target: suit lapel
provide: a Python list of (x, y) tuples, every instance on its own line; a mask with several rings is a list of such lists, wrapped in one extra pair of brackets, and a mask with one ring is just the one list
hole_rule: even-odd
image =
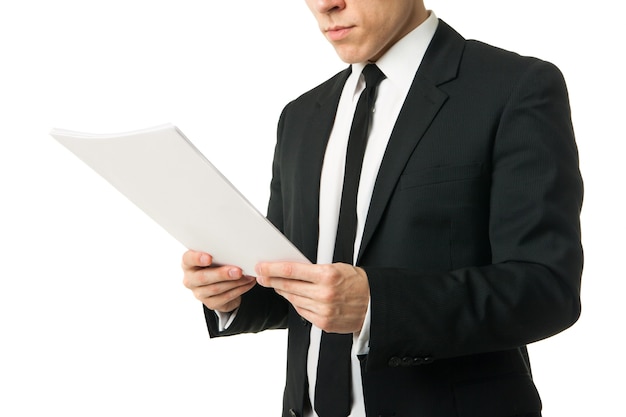
[(295, 206), (302, 210), (297, 217), (302, 222), (298, 227), (301, 232), (301, 250), (310, 260), (316, 260), (319, 232), (319, 207), (320, 181), (323, 162), (327, 144), (334, 122), (336, 112), (343, 87), (351, 71), (350, 67), (340, 73), (331, 80), (330, 88), (326, 89), (316, 101), (316, 105), (309, 119), (302, 140), (300, 148), (302, 152), (300, 160), (302, 164), (298, 171), (302, 173), (300, 184), (302, 188), (298, 194), (304, 199)]
[(379, 171), (374, 188), (367, 217), (357, 263), (372, 238), (397, 183), (409, 159), (426, 131), (447, 99), (448, 95), (437, 87), (442, 84), (456, 78), (457, 72), (464, 46), (464, 39), (444, 22), (440, 20), (438, 28), (421, 63), (390, 137)]

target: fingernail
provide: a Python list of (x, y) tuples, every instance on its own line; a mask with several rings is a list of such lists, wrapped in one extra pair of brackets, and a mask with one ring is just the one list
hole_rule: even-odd
[(241, 274), (239, 270), (234, 268), (232, 270), (231, 268), (228, 272), (229, 277), (234, 278), (232, 279), (240, 278), (241, 276)]
[(203, 265), (208, 265), (209, 261), (209, 256), (205, 254), (202, 254), (200, 258), (200, 264)]

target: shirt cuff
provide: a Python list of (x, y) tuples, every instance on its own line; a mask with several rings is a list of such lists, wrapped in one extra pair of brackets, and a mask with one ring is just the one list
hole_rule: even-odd
[(353, 338), (352, 355), (365, 355), (369, 353), (370, 328), (371, 320), (371, 297), (369, 300), (366, 314), (361, 330), (358, 332), (353, 333)]
[(217, 317), (218, 321), (218, 328), (219, 332), (221, 332), (227, 329), (232, 323), (236, 316), (238, 309), (236, 309), (231, 312), (225, 313), (224, 312), (214, 311)]

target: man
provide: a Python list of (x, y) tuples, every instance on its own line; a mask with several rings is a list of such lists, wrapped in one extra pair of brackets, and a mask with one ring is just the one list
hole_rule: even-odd
[[(306, 0), (322, 31), (349, 68), (287, 105), (279, 121), (268, 217), (314, 264), (262, 263), (257, 266), (257, 277), (246, 277), (237, 266), (211, 266), (211, 255), (190, 251), (183, 256), (184, 282), (204, 304), (210, 335), (217, 336), (289, 327), (288, 363), (283, 416), (451, 416), (478, 417), (540, 416), (541, 403), (532, 380), (526, 345), (557, 333), (575, 323), (580, 311), (579, 292), (582, 263), (579, 223), (582, 189), (566, 88), (560, 72), (551, 64), (464, 39), (425, 8), (422, 0)], [(335, 262), (340, 232), (343, 228), (345, 185), (356, 171), (358, 187), (353, 261)], [(372, 96), (371, 121), (366, 122), (367, 147), (355, 170), (349, 156), (360, 94)], [(346, 334), (354, 342), (348, 358), (337, 360), (345, 346), (323, 354), (333, 335)], [(345, 394), (327, 397), (325, 386), (339, 391), (348, 372), (348, 410), (339, 405)], [(372, 90), (365, 79), (371, 72), (373, 62), (382, 73)], [(328, 360), (337, 365), (331, 381), (326, 372)]]

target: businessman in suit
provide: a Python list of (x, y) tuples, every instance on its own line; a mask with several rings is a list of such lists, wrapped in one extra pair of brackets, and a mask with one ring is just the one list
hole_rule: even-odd
[[(282, 416), (361, 416), (486, 417), (540, 416), (541, 402), (533, 381), (526, 345), (557, 333), (575, 323), (580, 313), (579, 291), (582, 266), (579, 220), (582, 198), (582, 187), (566, 89), (561, 73), (551, 64), (465, 39), (424, 7), (423, 0), (306, 0), (323, 33), (350, 67), (287, 105), (280, 118), (267, 217), (313, 262), (309, 265), (288, 262), (260, 263), (255, 277), (244, 276), (237, 266), (212, 266), (210, 254), (189, 251), (183, 255), (184, 282), (204, 304), (210, 335), (221, 336), (285, 327), (289, 328), (287, 376)], [(342, 226), (345, 186), (354, 169), (348, 158), (360, 95), (372, 91), (365, 153), (358, 165), (357, 224), (351, 261), (336, 262), (338, 234)], [(344, 358), (345, 347), (323, 350), (334, 336), (352, 342)], [(345, 373), (349, 373), (348, 409), (343, 405)], [(374, 90), (369, 90), (368, 75), (380, 71)], [(335, 371), (330, 381), (322, 370), (331, 360)], [(327, 397), (323, 386), (332, 385), (337, 397)]]

